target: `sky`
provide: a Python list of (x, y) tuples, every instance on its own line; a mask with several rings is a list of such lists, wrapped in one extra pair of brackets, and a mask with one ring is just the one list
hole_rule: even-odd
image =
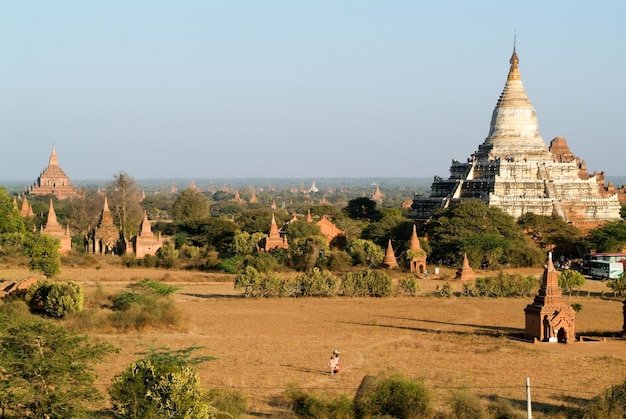
[(61, 166), (72, 179), (109, 179), (121, 170), (138, 179), (193, 178), (198, 179), (245, 178), (413, 177), (448, 176), (451, 159), (466, 159), (487, 137), (491, 114), (506, 80), (515, 36), (524, 87), (537, 112), (540, 132), (547, 144), (556, 136), (565, 136), (572, 152), (586, 161), (589, 172), (605, 171), (608, 176), (624, 176), (626, 100), (626, 1), (604, 1), (425, 1), (409, 0), (162, 1), (158, 0), (52, 1), (0, 0), (0, 180), (34, 180), (47, 165), (53, 143)]

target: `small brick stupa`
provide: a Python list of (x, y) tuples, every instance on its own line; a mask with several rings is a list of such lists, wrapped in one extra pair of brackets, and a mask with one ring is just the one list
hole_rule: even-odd
[(566, 343), (575, 341), (575, 311), (564, 299), (560, 288), (558, 284), (558, 273), (554, 267), (552, 260), (552, 254), (549, 253), (548, 261), (544, 270), (541, 286), (532, 304), (528, 305), (525, 309), (526, 323), (525, 334), (526, 338), (536, 340), (542, 342), (553, 342)]
[(103, 209), (101, 213), (98, 225), (89, 232), (87, 239), (87, 252), (97, 254), (122, 253), (124, 252), (116, 252), (120, 243), (120, 230), (115, 226), (108, 204), (107, 198), (105, 195)]
[(416, 227), (417, 226), (413, 225), (412, 235), (410, 239), (409, 248), (409, 252), (407, 258), (409, 265), (410, 272), (415, 273), (419, 273), (423, 274), (426, 270), (426, 253), (421, 247), (416, 231)]
[(464, 281), (473, 281), (476, 279), (476, 275), (471, 267), (466, 253), (465, 253), (462, 267), (457, 271), (455, 278)]
[(148, 255), (156, 256), (156, 253), (163, 245), (160, 235), (155, 236), (151, 229), (150, 221), (148, 219), (146, 210), (144, 212), (144, 217), (141, 223), (140, 230), (134, 241), (134, 253), (137, 258), (142, 258)]
[(393, 248), (391, 239), (389, 239), (388, 244), (383, 261), (383, 266), (384, 266), (390, 269), (394, 269), (398, 267), (398, 265)]
[(42, 233), (43, 233), (56, 238), (60, 240), (60, 247), (59, 252), (68, 254), (71, 250), (71, 236), (69, 230), (69, 226), (65, 229), (59, 224), (57, 218), (56, 213), (54, 209), (52, 200), (51, 198), (50, 202), (46, 225), (42, 229)]
[(288, 249), (289, 245), (286, 237), (281, 237), (277, 224), (273, 213), (267, 238), (262, 239), (259, 243), (259, 248), (267, 252), (274, 249)]

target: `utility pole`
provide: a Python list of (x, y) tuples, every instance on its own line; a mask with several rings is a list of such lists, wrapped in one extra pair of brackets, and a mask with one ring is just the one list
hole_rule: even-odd
[(532, 419), (532, 412), (531, 401), (530, 382), (530, 377), (526, 377), (526, 383), (527, 403), (527, 419)]

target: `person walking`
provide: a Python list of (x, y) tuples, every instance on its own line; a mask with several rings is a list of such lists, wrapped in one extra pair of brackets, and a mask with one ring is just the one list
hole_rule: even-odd
[(328, 365), (329, 370), (330, 368), (330, 374), (333, 375), (335, 374), (335, 370), (337, 367), (336, 361), (334, 356), (331, 356)]
[(335, 374), (339, 373), (340, 367), (340, 361), (339, 357), (340, 351), (336, 349), (335, 349), (333, 353), (334, 357), (334, 372)]

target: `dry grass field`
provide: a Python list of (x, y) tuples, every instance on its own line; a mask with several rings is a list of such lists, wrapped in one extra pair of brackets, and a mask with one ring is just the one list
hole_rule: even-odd
[[(122, 350), (97, 367), (99, 384), (104, 390), (113, 377), (150, 344), (178, 349), (194, 345), (206, 347), (197, 353), (218, 358), (199, 366), (204, 387), (239, 389), (249, 397), (249, 417), (286, 417), (285, 390), (290, 385), (324, 393), (353, 395), (364, 375), (393, 371), (424, 382), (434, 393), (436, 407), (445, 409), (448, 394), (455, 389), (465, 388), (487, 399), (499, 396), (509, 400), (522, 411), (525, 407), (525, 378), (530, 376), (533, 405), (539, 416), (568, 415), (607, 387), (623, 382), (626, 377), (626, 341), (615, 336), (623, 327), (622, 303), (618, 299), (600, 298), (603, 291), (610, 294), (604, 282), (588, 281), (581, 296), (566, 297), (568, 302), (583, 304), (576, 323), (577, 334), (595, 338), (584, 342), (568, 344), (534, 344), (514, 339), (524, 326), (524, 308), (533, 299), (435, 298), (432, 293), (441, 280), (423, 279), (419, 297), (361, 298), (247, 299), (233, 289), (231, 276), (178, 271), (106, 268), (64, 268), (58, 279), (76, 281), (84, 285), (88, 297), (98, 289), (110, 294), (146, 277), (165, 281), (182, 287), (174, 296), (186, 319), (184, 328), (124, 333), (110, 331), (100, 332), (93, 337), (110, 340)], [(333, 348), (341, 350), (341, 373), (333, 377), (328, 374), (326, 366)], [(0, 275), (4, 279), (25, 277), (27, 271), (2, 269)], [(457, 282), (452, 282), (456, 292), (463, 287)]]

